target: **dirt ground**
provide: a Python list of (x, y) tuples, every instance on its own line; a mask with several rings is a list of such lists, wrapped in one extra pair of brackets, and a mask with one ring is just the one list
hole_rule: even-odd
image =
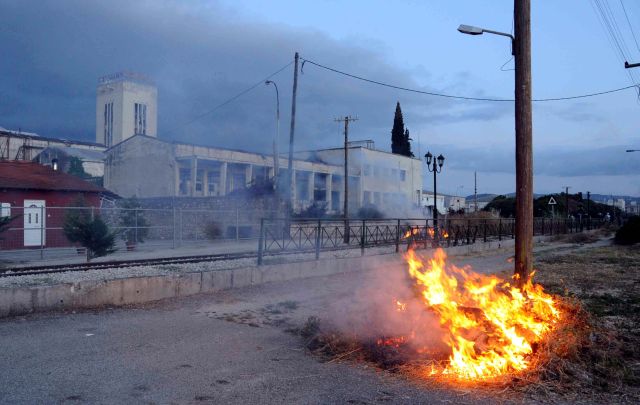
[(574, 373), (569, 379), (571, 383), (566, 387), (565, 398), (604, 400), (608, 403), (640, 403), (640, 246), (619, 246), (591, 247), (587, 243), (583, 248), (569, 252), (541, 254), (537, 256), (535, 282), (542, 284), (546, 291), (575, 301), (587, 311), (589, 320), (588, 340), (574, 358), (572, 366)]
[[(356, 272), (263, 285), (141, 306), (74, 313), (51, 313), (0, 320), (0, 364), (12, 364), (0, 373), (0, 403), (359, 403), (638, 403), (638, 323), (640, 252), (631, 248), (604, 247), (600, 244), (573, 245), (556, 243), (537, 248), (537, 281), (553, 292), (580, 300), (592, 314), (596, 325), (583, 352), (579, 353), (572, 375), (565, 375), (564, 391), (545, 391), (545, 387), (495, 390), (425, 383), (404, 374), (381, 370), (370, 363), (340, 359), (323, 359), (308, 352), (303, 339), (297, 332), (309, 318), (326, 316), (328, 308), (351, 302), (357, 289), (370, 284), (377, 271)], [(454, 263), (471, 265), (479, 272), (509, 271), (512, 249), (450, 258)], [(380, 269), (386, 272), (405, 271), (399, 269)]]

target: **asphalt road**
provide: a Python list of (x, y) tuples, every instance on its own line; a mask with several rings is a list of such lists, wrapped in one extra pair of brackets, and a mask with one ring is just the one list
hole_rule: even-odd
[[(302, 338), (286, 330), (301, 325), (311, 315), (322, 316), (327, 308), (342, 300), (349, 300), (356, 290), (370, 281), (375, 271), (321, 277), (240, 289), (141, 307), (61, 314), (46, 314), (0, 320), (0, 403), (22, 404), (75, 403), (143, 403), (147, 404), (190, 403), (349, 403), (353, 404), (396, 403), (486, 403), (488, 399), (465, 396), (456, 391), (429, 388), (396, 374), (380, 371), (367, 364), (322, 362), (305, 351)], [(455, 259), (460, 264), (469, 263), (480, 271), (507, 269), (509, 251)], [(384, 269), (395, 273), (404, 269)]]

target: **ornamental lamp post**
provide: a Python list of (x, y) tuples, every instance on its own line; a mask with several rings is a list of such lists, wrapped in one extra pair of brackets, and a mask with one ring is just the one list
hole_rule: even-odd
[(436, 158), (429, 152), (424, 156), (427, 167), (428, 172), (433, 172), (434, 193), (433, 216), (434, 241), (434, 245), (438, 245), (438, 222), (437, 199), (437, 174), (442, 172), (442, 168), (445, 159), (443, 155), (441, 154)]

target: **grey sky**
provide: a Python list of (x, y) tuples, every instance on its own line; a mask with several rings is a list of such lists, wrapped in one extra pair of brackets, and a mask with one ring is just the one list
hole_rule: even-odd
[[(513, 93), (513, 72), (499, 69), (509, 58), (508, 43), (499, 37), (467, 37), (454, 30), (460, 22), (510, 31), (512, 1), (496, 1), (484, 6), (472, 1), (449, 2), (317, 1), (138, 1), (0, 1), (0, 126), (37, 132), (43, 135), (89, 140), (94, 140), (96, 80), (99, 76), (121, 70), (141, 71), (156, 80), (159, 92), (159, 138), (256, 151), (268, 150), (274, 130), (274, 89), (262, 86), (197, 121), (192, 119), (290, 62), (295, 51), (318, 62), (374, 79), (423, 90), (475, 96), (510, 97)], [(414, 153), (431, 150), (448, 156), (441, 188), (452, 193), (463, 184), (465, 192), (472, 192), (473, 170), (479, 171), (480, 192), (513, 192), (513, 107), (511, 103), (467, 102), (418, 95), (380, 87), (348, 79), (306, 64), (300, 78), (296, 149), (339, 146), (341, 128), (332, 119), (348, 114), (361, 118), (352, 127), (352, 139), (375, 139), (378, 148), (388, 149), (395, 102), (400, 100), (414, 143)], [(640, 195), (640, 154), (624, 154), (624, 149), (640, 147), (638, 120), (640, 108), (632, 90), (604, 97), (534, 105), (535, 192), (557, 191), (558, 184), (590, 187), (592, 192)], [(630, 83), (613, 52), (588, 1), (534, 3), (533, 18), (534, 93), (536, 97), (571, 95), (625, 86)], [(287, 147), (292, 67), (273, 77), (280, 89), (282, 114), (281, 151)], [(636, 31), (640, 31), (640, 4), (627, 2)]]

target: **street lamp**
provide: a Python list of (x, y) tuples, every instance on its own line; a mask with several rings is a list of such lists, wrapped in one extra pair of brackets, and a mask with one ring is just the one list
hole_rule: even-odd
[(514, 87), (515, 97), (515, 151), (516, 173), (516, 204), (515, 243), (515, 269), (514, 274), (517, 286), (521, 287), (529, 280), (533, 267), (533, 198), (532, 105), (531, 54), (531, 0), (514, 0), (514, 35), (476, 27), (462, 25), (457, 29), (462, 33), (472, 35), (487, 33), (503, 36), (510, 38), (515, 65), (515, 83)]
[(626, 152), (640, 152), (640, 150), (638, 149), (630, 149), (626, 150)]
[(441, 153), (436, 159), (429, 151), (424, 157), (426, 162), (428, 171), (433, 172), (434, 192), (433, 217), (434, 241), (437, 246), (438, 240), (438, 226), (437, 195), (437, 174), (441, 173), (445, 158)]
[(279, 152), (278, 148), (279, 142), (279, 129), (280, 125), (279, 123), (280, 119), (279, 104), (279, 93), (278, 88), (276, 83), (270, 80), (266, 80), (265, 83), (267, 86), (271, 84), (273, 85), (276, 91), (276, 133), (273, 142), (273, 148), (274, 172), (274, 181), (273, 188), (276, 189), (277, 188), (279, 169)]
[(478, 27), (466, 25), (463, 24), (458, 27), (458, 31), (465, 34), (472, 35), (481, 35), (484, 33), (488, 33), (496, 35), (505, 36), (511, 38), (511, 43), (512, 55), (514, 55), (514, 43), (515, 39), (513, 35), (510, 34)]

